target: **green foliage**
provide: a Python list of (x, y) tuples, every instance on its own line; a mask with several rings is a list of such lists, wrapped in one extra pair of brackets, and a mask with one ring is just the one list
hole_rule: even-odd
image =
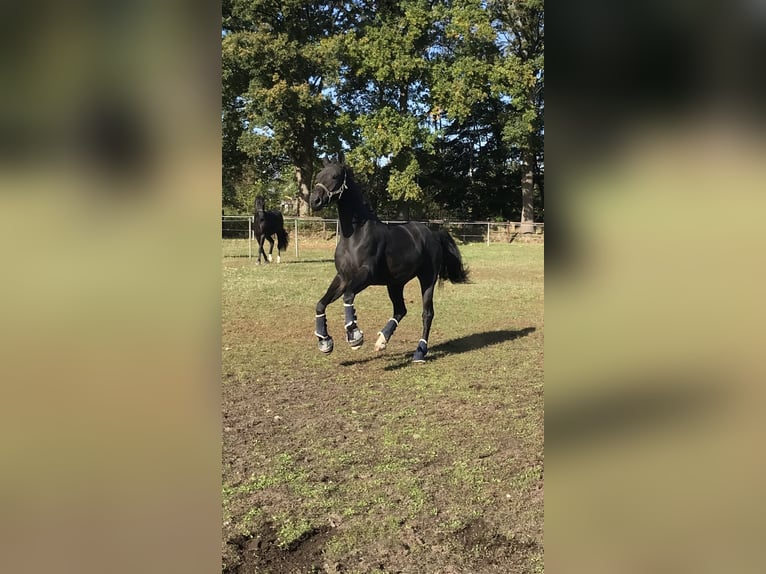
[(420, 197), (422, 192), (416, 181), (416, 177), (421, 172), (417, 161), (413, 158), (403, 169), (393, 168), (390, 173), (388, 185), (388, 190), (392, 198), (397, 199), (412, 199)]
[(519, 219), (522, 172), (533, 169), (541, 189), (543, 170), (544, 6), (542, 0), (454, 0), (450, 1), (408, 0), (377, 2), (268, 2), (264, 0), (225, 0), (223, 8), (223, 122), (224, 204), (237, 209), (237, 185), (251, 178), (269, 183), (291, 168), (307, 185), (321, 157), (344, 149), (374, 208), (439, 217), (496, 217)]
[[(289, 164), (300, 171), (304, 183), (311, 179), (316, 145), (333, 138), (336, 111), (325, 90), (326, 82), (337, 78), (337, 61), (330, 57), (334, 49), (334, 42), (326, 37), (335, 22), (330, 3), (305, 3), (294, 0), (277, 3), (264, 0), (228, 0), (223, 7), (222, 64), (223, 71), (224, 121), (236, 113), (240, 121), (239, 130), (224, 130), (224, 138), (236, 138), (235, 147), (258, 168), (259, 177), (267, 181)], [(226, 163), (241, 161), (241, 156), (224, 154), (224, 176), (237, 176), (242, 172), (231, 168)], [(228, 149), (233, 146), (230, 140), (224, 147)]]

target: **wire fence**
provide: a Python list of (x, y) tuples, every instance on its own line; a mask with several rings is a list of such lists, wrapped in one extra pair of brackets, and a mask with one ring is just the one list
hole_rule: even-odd
[[(544, 223), (523, 224), (519, 222), (500, 222), (480, 221), (470, 222), (435, 220), (420, 221), (432, 229), (446, 229), (458, 243), (508, 243), (520, 237), (541, 241), (544, 237)], [(288, 253), (296, 258), (331, 255), (339, 238), (339, 221), (335, 219), (305, 218), (285, 217), (285, 228), (289, 235)], [(253, 228), (254, 216), (222, 216), (223, 257), (258, 257), (258, 245), (255, 240)], [(263, 247), (268, 253), (269, 245), (267, 241)], [(405, 223), (391, 220), (384, 223)], [(527, 233), (522, 232), (523, 225), (528, 229)]]
[(253, 253), (253, 238), (252, 227), (255, 216), (222, 216), (223, 257), (252, 257)]

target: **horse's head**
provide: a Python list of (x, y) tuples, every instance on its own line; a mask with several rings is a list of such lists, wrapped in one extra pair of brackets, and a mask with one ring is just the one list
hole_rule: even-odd
[(347, 167), (341, 163), (335, 162), (328, 162), (325, 159), (324, 163), (325, 167), (317, 175), (314, 187), (311, 193), (309, 202), (312, 210), (317, 211), (328, 205), (334, 199), (340, 199), (347, 187), (349, 175)]
[(255, 211), (257, 212), (264, 211), (265, 209), (265, 198), (262, 196), (257, 196), (255, 200)]

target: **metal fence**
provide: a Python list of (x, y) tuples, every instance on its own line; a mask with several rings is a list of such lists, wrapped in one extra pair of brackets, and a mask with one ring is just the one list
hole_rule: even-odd
[(253, 251), (253, 236), (252, 227), (255, 216), (222, 216), (223, 257), (239, 257), (243, 256), (252, 257)]
[[(436, 220), (420, 221), (433, 229), (446, 229), (458, 243), (508, 243), (520, 236), (540, 239), (544, 237), (544, 223), (525, 224), (531, 226), (533, 232), (522, 234), (522, 222), (492, 222), (488, 221), (468, 222)], [(305, 218), (285, 217), (285, 227), (289, 235), (288, 252), (299, 258), (303, 254), (309, 256), (327, 251), (331, 254), (332, 250), (337, 243), (339, 235), (339, 221), (335, 219)], [(224, 216), (222, 222), (223, 252), (224, 257), (252, 257), (257, 254), (258, 247), (254, 237), (253, 226), (254, 216)], [(385, 221), (385, 223), (405, 223), (402, 221)], [(268, 242), (263, 248), (268, 249)]]

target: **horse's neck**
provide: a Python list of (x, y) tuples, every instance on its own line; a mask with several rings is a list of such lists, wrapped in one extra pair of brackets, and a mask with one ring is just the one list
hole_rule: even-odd
[(377, 216), (364, 202), (360, 191), (356, 188), (349, 187), (348, 191), (353, 192), (338, 200), (338, 211), (341, 230), (343, 237), (350, 237), (354, 231), (362, 226), (369, 221), (377, 220)]

